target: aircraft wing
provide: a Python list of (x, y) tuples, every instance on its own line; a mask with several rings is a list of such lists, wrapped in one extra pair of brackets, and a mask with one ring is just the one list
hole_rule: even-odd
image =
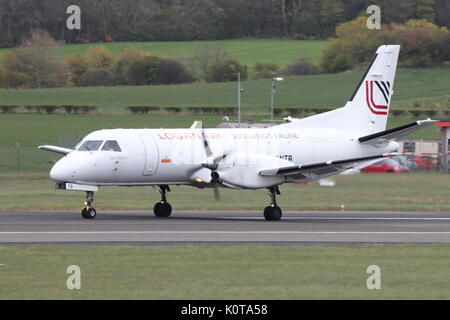
[(65, 148), (57, 146), (45, 145), (43, 145), (38, 147), (39, 149), (44, 150), (61, 154), (65, 155), (74, 150), (66, 148)]
[(406, 135), (421, 129), (426, 126), (434, 124), (438, 120), (433, 120), (427, 119), (429, 120), (423, 120), (417, 121), (398, 127), (386, 130), (376, 133), (361, 137), (358, 139), (360, 143), (365, 144), (380, 144), (385, 143), (389, 141)]
[(306, 173), (312, 173), (316, 175), (325, 175), (349, 169), (361, 163), (372, 160), (380, 159), (388, 156), (391, 154), (383, 154), (379, 155), (364, 157), (331, 161), (319, 163), (303, 165), (299, 165), (284, 167), (266, 169), (260, 170), (259, 174), (263, 176), (273, 176), (278, 175), (287, 176)]

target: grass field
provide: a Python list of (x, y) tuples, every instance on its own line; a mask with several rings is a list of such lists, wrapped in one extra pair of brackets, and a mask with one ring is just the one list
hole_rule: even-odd
[[(0, 114), (0, 172), (13, 172), (17, 170), (31, 172), (48, 172), (53, 162), (59, 158), (56, 154), (39, 150), (38, 146), (44, 144), (54, 144), (72, 148), (80, 139), (91, 131), (107, 128), (158, 128), (162, 126), (166, 128), (187, 128), (196, 120), (202, 120), (204, 127), (215, 127), (222, 122), (222, 116), (202, 115), (188, 115), (178, 116), (162, 114), (141, 116), (128, 114), (120, 115), (66, 115)], [(431, 126), (409, 136), (413, 138), (432, 138), (439, 139), (440, 132), (438, 127)], [(416, 118), (390, 117), (387, 127), (396, 127), (417, 120)], [(267, 116), (243, 116), (242, 120), (251, 119), (255, 121), (261, 121), (268, 118)]]
[[(129, 47), (134, 47), (159, 56), (164, 57), (177, 58), (185, 61), (191, 57), (197, 49), (203, 46), (207, 46), (211, 48), (221, 47), (226, 53), (228, 57), (236, 58), (239, 62), (251, 67), (257, 62), (276, 62), (280, 68), (300, 59), (308, 59), (315, 63), (319, 61), (322, 50), (328, 41), (293, 40), (273, 39), (250, 39), (219, 40), (215, 41), (190, 41), (168, 42), (122, 42), (102, 43), (80, 44), (66, 45), (59, 47), (63, 57), (67, 57), (74, 54), (84, 55), (89, 48), (96, 46), (105, 46), (116, 56), (120, 55), (123, 49)], [(7, 51), (12, 49), (0, 49), (0, 54)]]
[[(6, 90), (0, 90), (0, 104), (26, 105), (30, 104), (71, 105), (96, 105), (105, 113), (124, 113), (127, 106), (142, 106), (179, 107), (198, 106), (227, 107), (236, 105), (236, 82), (204, 84), (198, 83), (188, 85), (95, 87), (73, 88)], [(287, 78), (285, 81), (278, 83), (275, 101), (275, 107), (333, 108), (343, 106), (352, 94), (362, 75), (362, 71), (354, 71), (340, 74), (307, 76)], [(434, 69), (399, 69), (395, 87), (395, 93), (392, 104), (392, 110), (410, 107), (415, 102), (421, 102), (425, 104), (421, 109), (427, 108), (427, 104), (441, 102), (441, 108), (450, 109), (450, 68), (442, 69)], [(268, 114), (270, 105), (270, 88), (271, 84), (269, 79), (249, 80), (241, 84), (245, 91), (242, 95), (242, 112), (248, 114)]]
[[(450, 246), (416, 246), (412, 245), (360, 246), (187, 246), (16, 246), (0, 247), (0, 279), (0, 299), (450, 299), (450, 276)], [(81, 268), (81, 290), (70, 290), (66, 289), (67, 267), (75, 264)], [(374, 264), (381, 268), (381, 290), (367, 290), (367, 266)]]
[[(399, 175), (381, 174), (361, 174), (349, 176), (338, 175), (332, 178), (336, 181), (336, 187), (324, 187), (315, 182), (307, 184), (285, 184), (280, 187), (282, 195), (277, 198), (279, 205), (285, 210), (340, 210), (342, 205), (348, 210), (419, 211), (450, 211), (450, 201), (448, 194), (450, 183), (447, 175), (435, 173), (412, 173)], [(83, 192), (54, 189), (54, 184), (47, 174), (11, 174), (0, 174), (0, 197), (1, 209), (60, 209), (77, 210), (82, 206), (85, 196)], [(184, 186), (173, 186), (168, 198), (174, 209), (210, 210), (236, 210), (240, 209), (261, 210), (270, 202), (267, 190), (246, 191), (221, 189), (221, 200), (214, 201), (212, 189), (199, 189)], [(102, 187), (96, 195), (94, 204), (100, 216), (103, 210), (130, 210), (134, 209), (147, 210), (152, 215), (151, 207), (161, 198), (158, 192), (150, 187)]]

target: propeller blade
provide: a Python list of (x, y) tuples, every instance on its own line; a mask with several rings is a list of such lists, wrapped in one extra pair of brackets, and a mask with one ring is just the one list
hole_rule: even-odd
[(213, 192), (214, 190), (214, 198), (216, 201), (221, 199), (219, 189), (217, 183), (214, 183)]
[(206, 154), (208, 158), (212, 156), (212, 152), (210, 148), (209, 144), (206, 138), (203, 127), (202, 129), (202, 135), (203, 145), (205, 149), (206, 153)]

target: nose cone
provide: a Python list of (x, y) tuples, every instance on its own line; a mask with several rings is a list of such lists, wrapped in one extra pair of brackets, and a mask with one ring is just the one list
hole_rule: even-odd
[(59, 182), (70, 181), (71, 179), (72, 172), (71, 168), (67, 164), (66, 158), (62, 158), (53, 166), (50, 172), (50, 176), (52, 180)]

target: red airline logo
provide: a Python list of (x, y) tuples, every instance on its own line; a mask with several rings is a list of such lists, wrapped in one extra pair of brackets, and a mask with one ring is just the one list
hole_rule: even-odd
[(374, 91), (374, 82), (383, 95), (385, 99), (387, 104), (389, 103), (390, 91), (390, 83), (382, 81), (381, 84), (377, 81), (365, 81), (366, 89), (366, 101), (367, 105), (371, 112), (377, 115), (387, 115), (388, 105), (377, 105), (374, 101), (373, 93)]

